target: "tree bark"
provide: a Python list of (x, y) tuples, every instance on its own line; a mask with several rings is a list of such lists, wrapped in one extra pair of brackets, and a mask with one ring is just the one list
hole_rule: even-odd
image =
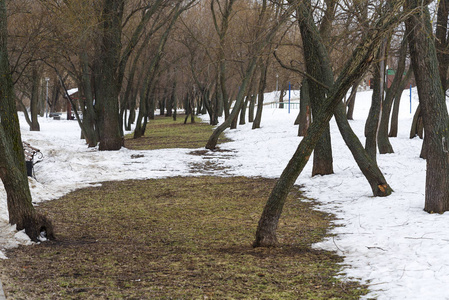
[(406, 0), (406, 8), (414, 11), (406, 21), (406, 27), (408, 35), (412, 66), (414, 71), (417, 85), (420, 104), (424, 116), (423, 120), (424, 122), (426, 146), (426, 180), (425, 203), (424, 210), (430, 213), (443, 213), (449, 209), (449, 119), (445, 99), (445, 95), (443, 91), (439, 74), (438, 61), (434, 42), (432, 34), (432, 29), (430, 21), (430, 15), (427, 7), (419, 7), (421, 9), (414, 9), (420, 6), (421, 1), (415, 0)]

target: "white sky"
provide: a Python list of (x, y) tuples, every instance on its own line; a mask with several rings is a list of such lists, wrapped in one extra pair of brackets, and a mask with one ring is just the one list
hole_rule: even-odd
[[(311, 178), (311, 160), (297, 181), (309, 197), (317, 199), (321, 204), (320, 209), (337, 215), (337, 224), (345, 225), (333, 230), (338, 235), (313, 247), (336, 251), (345, 256), (344, 267), (345, 277), (354, 277), (370, 283), (371, 292), (366, 298), (374, 297), (380, 299), (449, 299), (449, 214), (431, 215), (424, 212), (425, 161), (419, 158), (421, 142), (418, 138), (410, 140), (408, 136), (412, 117), (410, 113), (409, 91), (404, 91), (401, 107), (398, 138), (390, 139), (396, 153), (378, 156), (378, 162), (387, 180), (395, 191), (391, 196), (384, 198), (372, 197), (370, 186), (359, 170), (343, 141), (333, 120), (331, 124), (335, 174)], [(45, 159), (35, 166), (36, 180), (30, 179), (33, 201), (38, 202), (57, 198), (73, 190), (95, 184), (101, 181), (132, 179), (157, 178), (173, 176), (194, 176), (214, 174), (205, 170), (202, 174), (194, 170), (193, 165), (204, 161), (205, 157), (189, 155), (190, 149), (181, 149), (142, 151), (123, 150), (112, 152), (100, 152), (95, 149), (88, 149), (81, 139), (77, 122), (40, 118), (41, 132), (30, 132), (22, 116), (21, 123), (23, 139), (42, 151)], [(216, 175), (232, 175), (278, 177), (295, 150), (301, 138), (297, 137), (297, 127), (293, 125), (298, 109), (278, 109), (267, 106), (264, 110), (261, 130), (251, 130), (251, 125), (240, 126), (237, 130), (227, 130), (226, 134), (234, 141), (219, 147), (233, 152), (210, 152), (207, 159), (222, 166), (224, 170), (217, 171)], [(30, 242), (23, 233), (18, 233), (7, 224), (6, 195), (0, 183), (0, 249)], [(370, 104), (371, 91), (358, 92), (352, 126), (364, 144), (363, 131)], [(412, 108), (414, 113), (417, 105), (417, 95), (414, 89)], [(273, 94), (269, 94), (266, 101), (278, 98)], [(144, 154), (142, 158), (132, 158), (132, 154)]]

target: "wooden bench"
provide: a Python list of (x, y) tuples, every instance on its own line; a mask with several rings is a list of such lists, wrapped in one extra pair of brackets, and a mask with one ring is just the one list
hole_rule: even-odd
[(34, 162), (34, 156), (39, 155), (40, 160), (43, 156), (39, 149), (32, 147), (29, 143), (25, 142), (23, 142), (23, 146), (25, 159), (27, 171), (27, 175), (30, 177), (33, 177), (33, 168), (35, 163)]

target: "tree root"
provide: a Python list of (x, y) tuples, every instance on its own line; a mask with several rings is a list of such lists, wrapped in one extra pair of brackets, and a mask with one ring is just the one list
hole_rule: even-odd
[(32, 241), (37, 242), (44, 238), (51, 240), (55, 239), (52, 222), (47, 217), (39, 213), (35, 213), (30, 216), (24, 217), (22, 220), (21, 224), (17, 224), (17, 229), (20, 230), (25, 229), (25, 233), (29, 236)]

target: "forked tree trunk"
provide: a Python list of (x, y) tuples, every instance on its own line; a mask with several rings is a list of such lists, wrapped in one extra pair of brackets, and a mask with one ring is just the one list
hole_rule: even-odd
[[(332, 85), (333, 75), (330, 69), (323, 68), (322, 64), (326, 63), (322, 61), (323, 55), (318, 52), (322, 51), (319, 45), (316, 45), (316, 40), (313, 36), (312, 32), (309, 28), (309, 23), (308, 18), (311, 16), (306, 13), (298, 14), (298, 18), (304, 50), (303, 51), (306, 63), (307, 74), (314, 78), (319, 78), (322, 82), (321, 84), (311, 79), (308, 83), (309, 98), (311, 103), (312, 113), (314, 119), (321, 109), (321, 105), (325, 98), (326, 90), (323, 85), (328, 86)], [(314, 150), (313, 161), (312, 176), (319, 175), (327, 175), (333, 173), (333, 163), (331, 141), (329, 124), (324, 131)]]
[[(430, 213), (442, 213), (449, 210), (449, 118), (445, 100), (445, 95), (443, 91), (440, 79), (436, 51), (432, 33), (432, 29), (430, 21), (430, 15), (427, 7), (421, 8), (415, 11), (406, 21), (406, 27), (408, 35), (412, 65), (414, 72), (418, 89), (419, 100), (423, 111), (424, 119), (426, 150), (426, 180), (425, 203), (424, 210)], [(407, 0), (406, 8), (411, 9), (416, 9), (422, 2), (418, 0)]]
[[(335, 109), (342, 100), (349, 89), (367, 70), (371, 62), (374, 58), (375, 54), (383, 39), (386, 31), (399, 22), (400, 10), (404, 2), (400, 0), (396, 1), (392, 1), (392, 6), (389, 13), (382, 15), (376, 24), (375, 33), (365, 36), (361, 43), (354, 51), (351, 57), (342, 70), (336, 82), (332, 85), (328, 95), (322, 105), (321, 113), (315, 118), (310, 127), (307, 136), (303, 138), (293, 156), (275, 186), (270, 195), (259, 222), (253, 247), (258, 247), (263, 246), (267, 247), (277, 245), (277, 240), (276, 231), (281, 213), (288, 193), (306, 164), (314, 147), (321, 136), (332, 116)], [(386, 195), (391, 193), (391, 189), (386, 182), (378, 184), (378, 194)]]
[(401, 83), (401, 88), (397, 90), (397, 92), (394, 97), (394, 101), (392, 113), (390, 126), (389, 137), (397, 137), (398, 129), (399, 108), (400, 104), (401, 97), (404, 90), (403, 87), (405, 87), (406, 83), (408, 83), (412, 73), (412, 68), (409, 68)]

